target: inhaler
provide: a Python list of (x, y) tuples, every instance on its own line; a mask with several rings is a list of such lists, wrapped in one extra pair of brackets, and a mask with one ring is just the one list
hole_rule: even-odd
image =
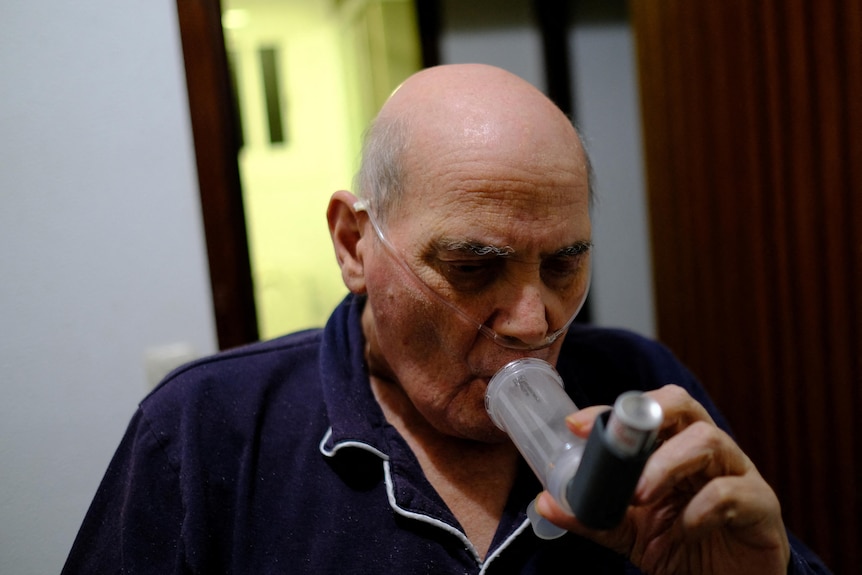
[[(537, 477), (563, 510), (576, 516), (581, 523), (594, 529), (610, 529), (619, 524), (631, 499), (636, 485), (647, 459), (653, 450), (658, 430), (663, 418), (661, 407), (655, 400), (636, 390), (619, 395), (612, 410), (599, 416), (588, 439), (577, 437), (566, 427), (565, 418), (578, 409), (565, 391), (561, 377), (549, 363), (535, 358), (523, 358), (511, 362), (497, 372), (489, 382), (485, 397), (485, 407), (492, 421), (510, 437)], [(566, 531), (537, 515), (534, 502), (529, 505), (527, 512), (536, 535), (546, 540), (562, 536)]]

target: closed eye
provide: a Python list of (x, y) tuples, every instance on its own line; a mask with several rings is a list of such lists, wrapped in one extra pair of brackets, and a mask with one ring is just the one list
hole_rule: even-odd
[(504, 262), (499, 258), (456, 260), (450, 260), (444, 259), (438, 260), (438, 269), (447, 281), (454, 289), (464, 292), (476, 292), (490, 285), (501, 273)]
[(545, 280), (548, 283), (571, 277), (577, 274), (582, 266), (583, 256), (568, 256), (566, 257), (556, 257), (543, 262), (541, 270), (542, 276)]
[[(448, 242), (445, 249), (439, 249), (426, 256), (426, 262), (437, 271), (452, 289), (464, 293), (476, 293), (488, 287), (506, 273), (505, 267), (517, 259), (513, 257), (514, 250), (508, 247), (489, 246), (470, 242)], [(583, 278), (585, 266), (591, 246), (588, 240), (561, 249), (543, 258), (540, 265), (540, 274), (543, 282), (552, 289), (563, 290), (570, 288), (578, 280)]]
[(586, 259), (591, 247), (591, 242), (582, 242), (563, 249), (548, 257), (543, 260), (541, 270), (543, 281), (552, 288), (564, 288), (582, 274)]

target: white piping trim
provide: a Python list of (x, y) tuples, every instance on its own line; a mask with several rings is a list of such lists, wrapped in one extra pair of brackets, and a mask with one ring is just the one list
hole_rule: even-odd
[(368, 444), (358, 441), (351, 440), (335, 444), (331, 450), (329, 450), (324, 447), (326, 443), (330, 438), (332, 434), (332, 427), (330, 427), (324, 435), (319, 444), (319, 451), (324, 455), (328, 457), (332, 457), (341, 449), (345, 447), (356, 447), (368, 451), (386, 461), (390, 460), (389, 459), (388, 455)]
[(513, 532), (490, 554), (482, 561), (472, 543), (463, 532), (444, 522), (430, 516), (406, 510), (397, 504), (394, 493), (394, 487), (391, 475), (389, 459), (387, 455), (371, 445), (357, 441), (347, 441), (336, 444), (330, 451), (323, 446), (330, 438), (332, 434), (331, 426), (324, 435), (319, 444), (319, 449), (322, 454), (328, 457), (332, 457), (343, 447), (356, 447), (370, 452), (383, 459), (384, 477), (388, 502), (396, 514), (432, 525), (457, 537), (471, 553), (476, 561), (481, 567), (478, 575), (484, 575), (492, 562), (526, 529), (531, 525), (529, 519), (525, 519), (521, 525)]
[(526, 529), (531, 525), (529, 519), (525, 519), (523, 523), (513, 532), (490, 554), (486, 558), (478, 575), (484, 575), (492, 562)]
[(393, 484), (391, 478), (390, 465), (387, 459), (384, 463), (384, 471), (387, 495), (391, 507), (396, 513), (405, 517), (427, 523), (454, 535), (459, 539), (472, 554), (477, 563), (481, 565), (482, 561), (473, 545), (463, 532), (442, 521), (426, 515), (406, 510), (398, 506), (395, 499)]

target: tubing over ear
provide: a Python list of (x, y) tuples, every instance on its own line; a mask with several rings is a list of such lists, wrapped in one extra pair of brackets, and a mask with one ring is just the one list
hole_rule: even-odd
[(337, 191), (331, 198), (327, 211), (327, 219), (335, 253), (341, 272), (343, 281), (348, 289), (355, 294), (364, 294), (366, 289), (363, 260), (359, 244), (362, 234), (362, 228), (359, 213), (354, 206), (358, 200), (355, 195), (345, 190)]

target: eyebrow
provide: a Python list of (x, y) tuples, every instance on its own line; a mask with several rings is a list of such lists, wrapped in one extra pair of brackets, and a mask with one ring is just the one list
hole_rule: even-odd
[(438, 251), (463, 252), (478, 256), (491, 256), (504, 257), (512, 255), (515, 250), (509, 246), (496, 246), (468, 240), (449, 240), (443, 239), (436, 243), (436, 247)]
[[(451, 240), (443, 239), (435, 243), (435, 248), (439, 251), (461, 252), (483, 257), (487, 256), (506, 257), (514, 255), (515, 251), (511, 246), (496, 246), (468, 240)], [(548, 255), (551, 257), (572, 257), (581, 255), (589, 251), (592, 247), (592, 241), (585, 240), (559, 249)]]
[(589, 251), (593, 245), (592, 241), (584, 240), (575, 243), (575, 244), (565, 247), (553, 252), (552, 256), (563, 257), (571, 257), (581, 255)]

